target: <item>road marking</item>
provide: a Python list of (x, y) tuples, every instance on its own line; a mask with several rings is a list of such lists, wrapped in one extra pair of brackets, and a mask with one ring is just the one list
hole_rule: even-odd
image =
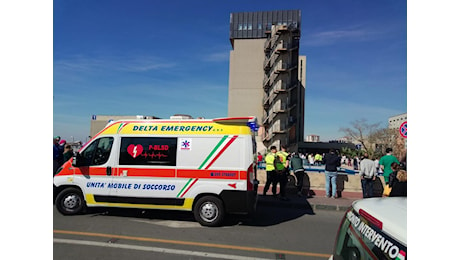
[(242, 256), (221, 254), (205, 252), (194, 251), (163, 248), (132, 245), (110, 243), (91, 241), (78, 240), (64, 239), (54, 238), (53, 241), (55, 243), (60, 243), (80, 245), (93, 246), (105, 247), (112, 248), (127, 249), (143, 251), (154, 252), (169, 254), (173, 254), (191, 256), (203, 257), (220, 259), (239, 260), (247, 260), (251, 259), (260, 260), (270, 260), (266, 258), (258, 258)]
[(135, 219), (131, 221), (137, 222), (151, 224), (173, 228), (202, 228), (202, 227), (199, 223), (195, 222), (177, 221), (171, 221), (167, 220), (163, 221), (159, 221), (153, 220), (154, 221), (148, 220), (141, 220)]
[(328, 254), (294, 251), (261, 248), (240, 246), (230, 245), (216, 244), (197, 242), (174, 240), (159, 239), (155, 238), (137, 237), (120, 235), (108, 234), (85, 232), (74, 231), (64, 230), (53, 230), (53, 233), (60, 234), (78, 235), (95, 237), (114, 238), (130, 240), (139, 241), (143, 241), (161, 243), (183, 245), (189, 245), (193, 246), (206, 247), (226, 249), (246, 251), (257, 252), (280, 254), (291, 255), (310, 256), (326, 258), (331, 256)]

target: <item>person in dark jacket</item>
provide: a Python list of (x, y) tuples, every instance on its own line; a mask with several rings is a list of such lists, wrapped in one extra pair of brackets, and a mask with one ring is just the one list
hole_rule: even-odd
[(396, 177), (396, 181), (393, 184), (391, 191), (389, 195), (391, 197), (407, 197), (407, 172), (404, 170), (399, 170), (397, 173)]
[[(336, 198), (337, 188), (336, 182), (337, 176), (337, 167), (340, 166), (340, 159), (338, 155), (336, 153), (334, 149), (330, 149), (329, 153), (328, 153), (324, 156), (323, 161), (322, 161), (325, 165), (326, 191), (326, 197), (330, 198), (328, 197)], [(331, 190), (330, 185), (331, 187), (332, 185), (332, 193)]]
[(297, 195), (300, 197), (302, 193), (303, 184), (304, 176), (303, 160), (300, 157), (298, 153), (293, 153), (291, 156), (291, 161), (290, 159), (291, 167), (292, 171), (293, 171), (297, 181), (296, 185), (297, 191)]

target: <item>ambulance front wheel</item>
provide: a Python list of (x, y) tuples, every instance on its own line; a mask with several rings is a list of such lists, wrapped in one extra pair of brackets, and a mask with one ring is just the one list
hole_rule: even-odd
[(212, 227), (219, 226), (222, 222), (224, 218), (225, 213), (224, 211), (224, 207), (222, 202), (219, 198), (211, 196), (206, 196), (199, 199), (196, 204), (194, 208), (194, 216), (197, 222), (204, 226), (208, 226)]
[(70, 187), (72, 188), (67, 188), (62, 191), (58, 194), (56, 198), (55, 205), (57, 209), (61, 214), (66, 215), (74, 215), (82, 213), (85, 208), (85, 203), (84, 198), (82, 192), (78, 189)]

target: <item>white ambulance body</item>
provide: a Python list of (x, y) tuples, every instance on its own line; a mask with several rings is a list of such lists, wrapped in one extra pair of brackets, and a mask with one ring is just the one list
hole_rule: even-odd
[(207, 226), (216, 226), (222, 223), (225, 213), (252, 213), (255, 209), (257, 194), (257, 181), (255, 177), (255, 148), (254, 133), (258, 128), (254, 117), (237, 118), (170, 120), (125, 120), (112, 122), (89, 142), (70, 160), (59, 169), (54, 177), (56, 199), (55, 204), (59, 212), (66, 215), (79, 214), (87, 207), (98, 206), (155, 209), (167, 209), (193, 211), (196, 220), (201, 224)]
[(332, 260), (379, 259), (392, 259), (403, 260), (407, 259), (407, 197), (388, 197), (386, 198), (371, 198), (355, 201), (348, 211), (346, 212), (338, 231), (333, 254), (329, 259)]

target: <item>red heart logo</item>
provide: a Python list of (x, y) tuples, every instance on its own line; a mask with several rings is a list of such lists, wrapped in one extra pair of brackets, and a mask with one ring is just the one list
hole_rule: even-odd
[(135, 158), (141, 154), (143, 150), (143, 146), (141, 145), (134, 145), (132, 144), (128, 146), (127, 150), (130, 155), (134, 158)]

